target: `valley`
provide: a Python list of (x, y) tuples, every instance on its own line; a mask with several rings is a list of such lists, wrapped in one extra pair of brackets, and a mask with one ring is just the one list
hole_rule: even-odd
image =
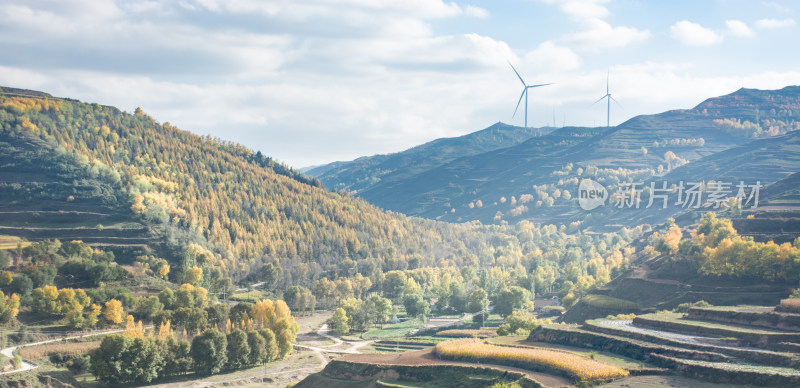
[[(522, 129), (500, 123), (465, 137), (435, 141), (407, 151), (311, 169), (319, 178), (306, 176), (242, 145), (192, 134), (146, 115), (15, 88), (0, 97), (0, 267), (0, 319), (6, 351), (2, 379), (12, 384), (102, 387), (118, 381), (137, 386), (393, 386), (544, 387), (640, 384), (787, 386), (800, 381), (796, 352), (800, 337), (797, 306), (800, 271), (797, 134), (793, 117), (800, 95), (791, 87), (775, 91), (744, 90), (706, 101), (692, 109), (634, 118), (617, 127)], [(614, 193), (627, 182), (759, 181), (758, 207), (723, 198), (724, 206), (625, 208), (611, 204), (589, 211), (579, 208), (578, 182), (592, 178)]]

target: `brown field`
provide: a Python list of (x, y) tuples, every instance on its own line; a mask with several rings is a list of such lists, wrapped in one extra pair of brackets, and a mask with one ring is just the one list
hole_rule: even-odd
[(557, 375), (532, 371), (524, 369), (486, 363), (477, 364), (465, 362), (438, 359), (433, 353), (431, 348), (422, 350), (401, 353), (363, 354), (353, 354), (342, 356), (339, 360), (358, 363), (365, 363), (381, 365), (406, 365), (410, 366), (427, 365), (450, 365), (469, 366), (473, 367), (478, 366), (507, 371), (512, 371), (525, 374), (541, 384), (545, 387), (565, 387), (573, 385), (572, 381), (565, 377)]
[(800, 313), (800, 298), (787, 298), (789, 299), (784, 299), (780, 301), (780, 307), (785, 311), (791, 312)]
[(442, 342), (436, 345), (435, 350), (436, 354), (442, 357), (482, 362), (528, 366), (538, 369), (538, 365), (559, 372), (563, 372), (580, 380), (608, 380), (628, 376), (629, 372), (624, 369), (602, 363), (573, 353), (551, 349), (537, 348), (526, 348), (499, 346), (486, 343), (482, 340), (467, 338)]
[(498, 336), (496, 330), (486, 329), (450, 329), (448, 330), (444, 330), (437, 333), (436, 332), (436, 336), (447, 337), (477, 337), (481, 338), (492, 337)]
[(66, 354), (71, 355), (82, 354), (86, 354), (99, 348), (100, 344), (100, 341), (91, 341), (87, 342), (55, 343), (24, 347), (19, 350), (21, 356), (25, 359), (38, 359), (50, 356), (56, 354)]

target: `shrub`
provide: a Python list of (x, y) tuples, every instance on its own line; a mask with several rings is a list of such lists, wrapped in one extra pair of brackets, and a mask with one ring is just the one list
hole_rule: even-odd
[(632, 320), (637, 317), (635, 313), (630, 313), (632, 314), (625, 314), (609, 315), (605, 318), (607, 319), (620, 320)]
[(711, 305), (711, 304), (702, 300), (697, 302), (691, 303), (683, 303), (678, 305), (673, 311), (673, 312), (680, 313), (687, 313), (691, 307), (707, 307)]
[(497, 334), (502, 336), (515, 334), (528, 336), (531, 331), (535, 329), (543, 323), (550, 323), (550, 320), (540, 320), (531, 314), (526, 312), (519, 311), (515, 311), (505, 319), (505, 323), (500, 326), (497, 331)]

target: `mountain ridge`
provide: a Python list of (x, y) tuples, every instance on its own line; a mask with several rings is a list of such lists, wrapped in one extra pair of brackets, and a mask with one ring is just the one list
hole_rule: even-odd
[[(636, 116), (615, 127), (578, 128), (572, 127), (559, 128), (541, 137), (534, 137), (515, 145), (453, 159), (449, 162), (390, 182), (379, 181), (356, 194), (383, 208), (411, 215), (450, 221), (480, 220), (484, 222), (515, 221), (523, 219), (545, 222), (572, 222), (579, 216), (574, 198), (555, 197), (551, 206), (547, 198), (567, 190), (575, 194), (578, 182), (571, 178), (588, 175), (575, 173), (579, 170), (588, 170), (613, 185), (625, 179), (646, 179), (652, 176), (664, 174), (683, 165), (761, 138), (778, 136), (800, 128), (796, 119), (800, 113), (800, 86), (789, 86), (778, 90), (767, 91), (743, 88), (724, 96), (708, 98), (690, 109), (672, 110), (657, 114)], [(522, 207), (509, 205), (521, 196), (531, 202)]]

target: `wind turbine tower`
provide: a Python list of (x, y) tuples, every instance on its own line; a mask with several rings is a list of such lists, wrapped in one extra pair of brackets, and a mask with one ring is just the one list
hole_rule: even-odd
[(528, 111), (528, 89), (544, 86), (551, 85), (550, 83), (544, 84), (540, 84), (530, 85), (526, 84), (524, 80), (517, 71), (509, 61), (509, 64), (523, 85), (523, 90), (521, 95), (519, 99), (512, 118), (514, 117), (522, 100), (523, 97), (525, 97), (525, 103), (526, 101), (525, 110), (525, 128), (529, 127), (527, 126)]
[(621, 108), (621, 106), (616, 99), (614, 99), (610, 93), (609, 88), (609, 82), (610, 70), (608, 74), (607, 72), (607, 83), (606, 94), (602, 97), (593, 103), (592, 106), (605, 99), (607, 100), (607, 127), (610, 127), (610, 103), (612, 99), (615, 103), (617, 103)]

